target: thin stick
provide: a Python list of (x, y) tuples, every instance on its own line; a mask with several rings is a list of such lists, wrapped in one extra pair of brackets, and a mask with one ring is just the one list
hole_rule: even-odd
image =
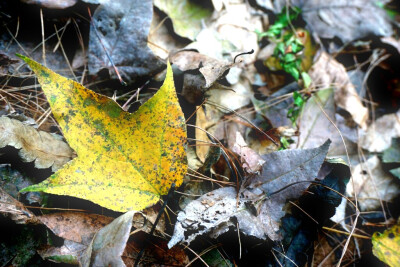
[[(349, 233), (344, 231), (339, 230), (332, 228), (328, 228), (330, 227), (323, 226), (322, 229), (337, 233), (343, 234), (345, 235), (349, 235)], [(364, 239), (371, 240), (371, 237), (366, 236), (357, 234), (353, 234), (354, 237)]]
[(42, 54), (44, 66), (48, 67), (47, 66), (46, 62), (45, 49), (45, 40), (44, 27), (43, 16), (42, 7), (40, 10), (41, 25), (42, 41)]
[(138, 89), (125, 103), (122, 107), (123, 110), (126, 111), (127, 111), (127, 106), (140, 92), (149, 82), (151, 80), (146, 81), (139, 89), (138, 87)]
[(77, 81), (78, 83), (78, 80), (75, 74), (69, 61), (62, 44), (61, 41), (60, 37), (58, 33), (56, 25), (54, 25), (54, 26), (58, 40), (59, 40), (60, 47), (64, 57), (73, 76), (76, 82)]

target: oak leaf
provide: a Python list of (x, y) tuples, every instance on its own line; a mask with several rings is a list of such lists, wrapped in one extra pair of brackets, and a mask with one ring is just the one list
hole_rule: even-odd
[(167, 194), (172, 184), (180, 187), (187, 168), (187, 162), (185, 149), (186, 139), (186, 129), (184, 116), (178, 102), (174, 86), (172, 69), (168, 63), (166, 78), (163, 85), (157, 93), (134, 113), (125, 112), (118, 104), (108, 97), (96, 93), (75, 82), (57, 74), (25, 56), (17, 55), (27, 62), (36, 75), (48, 100), (54, 116), (59, 124), (68, 143), (77, 152), (77, 157), (68, 163), (46, 180), (38, 184), (24, 188), (21, 192), (32, 191), (41, 191), (53, 194), (72, 196), (89, 200), (104, 207), (117, 211), (140, 210), (155, 204), (159, 200), (161, 195)]

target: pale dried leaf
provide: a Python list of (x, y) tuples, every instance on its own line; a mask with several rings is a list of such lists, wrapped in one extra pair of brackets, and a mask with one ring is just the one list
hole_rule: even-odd
[(330, 88), (334, 88), (334, 96), (336, 104), (350, 113), (354, 121), (362, 128), (366, 128), (366, 122), (368, 118), (368, 109), (364, 107), (358, 95), (354, 86), (351, 82), (344, 66), (328, 55), (327, 53), (323, 52), (308, 73), (312, 79), (314, 84), (318, 85), (318, 88), (325, 89)]
[(134, 211), (130, 211), (117, 218), (112, 222), (100, 230), (95, 236), (84, 254), (79, 260), (80, 264), (84, 267), (93, 266), (125, 266), (124, 262), (122, 261), (121, 256), (123, 253), (131, 230)]
[(387, 114), (379, 118), (370, 125), (366, 131), (360, 130), (359, 133), (359, 143), (361, 147), (371, 152), (381, 152), (390, 147), (391, 142), (392, 138), (400, 137), (400, 109), (397, 113)]
[(381, 163), (378, 157), (374, 155), (365, 162), (355, 166), (352, 172), (355, 189), (353, 187), (353, 183), (348, 183), (347, 186), (346, 191), (349, 196), (354, 196), (355, 192), (357, 193), (358, 203), (361, 211), (371, 211), (381, 209), (380, 200), (389, 202), (399, 195), (400, 189), (396, 179), (383, 170)]
[(19, 154), (22, 160), (28, 162), (35, 161), (35, 167), (40, 168), (47, 168), (52, 167), (53, 172), (60, 169), (63, 165), (72, 159), (74, 155), (72, 149), (64, 142), (53, 135), (46, 132), (40, 131), (17, 120), (6, 117), (0, 117), (0, 148), (7, 146), (11, 146), (20, 149)]

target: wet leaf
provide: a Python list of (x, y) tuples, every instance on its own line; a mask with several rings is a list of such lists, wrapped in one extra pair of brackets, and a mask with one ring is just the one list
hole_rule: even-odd
[(152, 1), (148, 0), (144, 0), (100, 1), (95, 1), (91, 0), (87, 2), (100, 2), (101, 4), (96, 10), (92, 18), (95, 28), (91, 25), (90, 31), (88, 65), (90, 73), (96, 74), (103, 69), (108, 69), (112, 78), (118, 78), (105, 51), (107, 50), (113, 62), (118, 69), (123, 79), (128, 83), (133, 82), (139, 77), (153, 75), (165, 65), (155, 56), (147, 45), (147, 39), (151, 23), (153, 11)]
[(60, 136), (50, 134), (46, 132), (40, 131), (15, 119), (11, 119), (3, 116), (4, 117), (0, 117), (0, 148), (7, 146), (11, 146), (20, 149), (19, 155), (24, 162), (29, 162), (35, 161), (35, 168), (47, 168), (52, 167), (53, 171), (59, 170), (62, 166), (73, 158), (73, 150), (63, 141), (62, 141)]
[(131, 230), (134, 211), (130, 211), (117, 218), (98, 232), (96, 234), (83, 256), (78, 260), (83, 267), (94, 266), (125, 266), (125, 265), (121, 258), (125, 248)]
[(165, 82), (159, 91), (136, 112), (132, 114), (126, 112), (116, 103), (108, 97), (94, 93), (75, 82), (57, 74), (24, 56), (19, 56), (27, 62), (36, 73), (52, 109), (54, 116), (58, 122), (69, 144), (76, 152), (78, 157), (68, 163), (61, 169), (46, 180), (39, 184), (23, 189), (23, 191), (42, 191), (53, 194), (73, 196), (89, 200), (104, 207), (117, 211), (141, 210), (156, 203), (162, 195), (166, 195), (173, 182), (178, 187), (181, 183), (187, 167), (185, 150), (186, 136), (185, 120), (176, 96), (171, 68), (169, 65)]
[(392, 267), (399, 266), (400, 264), (400, 225), (399, 223), (381, 233), (377, 232), (372, 236), (373, 254), (386, 264)]

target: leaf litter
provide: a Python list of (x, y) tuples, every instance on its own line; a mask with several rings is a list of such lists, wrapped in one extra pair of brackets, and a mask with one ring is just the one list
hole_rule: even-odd
[[(157, 228), (157, 238), (147, 235), (158, 212), (157, 205), (120, 222), (124, 233), (112, 231), (109, 241), (98, 242), (98, 249), (117, 236), (123, 237), (108, 254), (101, 248), (90, 253), (87, 246), (99, 230), (121, 214), (101, 215), (68, 211), (38, 215), (35, 209), (24, 207), (28, 198), (9, 186), (12, 181), (1, 184), (14, 197), (2, 193), (1, 214), (24, 224), (42, 219), (49, 231), (65, 240), (62, 246), (47, 245), (37, 250), (42, 257), (52, 261), (78, 264), (87, 249), (86, 261), (108, 264), (101, 257), (105, 255), (116, 265), (133, 265), (143, 243), (149, 243), (142, 260), (146, 262), (179, 265), (202, 261), (211, 266), (214, 261), (224, 266), (239, 265), (301, 266), (309, 263), (306, 259), (315, 259), (317, 264), (342, 264), (371, 258), (369, 235), (384, 225), (392, 224), (398, 212), (394, 209), (399, 192), (396, 173), (400, 162), (391, 156), (396, 154), (397, 123), (397, 87), (395, 79), (379, 78), (391, 88), (379, 87), (383, 95), (377, 94), (377, 87), (371, 80), (383, 72), (398, 73), (398, 67), (389, 60), (396, 57), (396, 40), (388, 39), (397, 23), (389, 4), (362, 0), (349, 4), (340, 1), (333, 6), (314, 1), (300, 4), (302, 20), (291, 21), (275, 40), (263, 35), (283, 21), (275, 18), (288, 1), (209, 1), (207, 15), (201, 20), (186, 20), (192, 1), (175, 2), (186, 6), (177, 13), (158, 0), (153, 13), (151, 1), (139, 2), (86, 0), (63, 11), (78, 10), (58, 33), (62, 35), (53, 44), (51, 37), (35, 48), (23, 39), (25, 19), (18, 19), (18, 28), (8, 7), (16, 4), (6, 4), (3, 17), (10, 36), (2, 36), (0, 44), (7, 58), (0, 66), (6, 79), (1, 91), (2, 114), (22, 111), (37, 121), (42, 132), (54, 131), (54, 120), (35, 85), (24, 83), (21, 89), (13, 87), (28, 69), (15, 60), (14, 52), (30, 55), (54, 71), (68, 75), (73, 71), (90, 88), (105, 89), (96, 82), (109, 75), (115, 81), (114, 63), (128, 86), (141, 87), (131, 108), (150, 96), (149, 91), (159, 87), (154, 82), (164, 80), (163, 66), (168, 54), (173, 64), (176, 90), (186, 118), (196, 119), (197, 130), (189, 129), (188, 161), (190, 168), (173, 198), (168, 212)], [(292, 42), (284, 37), (291, 32), (295, 38), (316, 41), (298, 54), (292, 53), (296, 47), (286, 45), (282, 55), (301, 57), (301, 79), (296, 81), (284, 72), (274, 53), (280, 42)], [(35, 144), (28, 154), (29, 160), (55, 169), (64, 165), (39, 151), (43, 148), (37, 138), (38, 130), (34, 129), (22, 139)], [(296, 158), (304, 158), (302, 153), (320, 150), (311, 169), (300, 167), (286, 176), (284, 172), (295, 162), (291, 157), (275, 156), (299, 152)], [(180, 229), (182, 236), (173, 236), (169, 243), (185, 241), (198, 256), (187, 255), (178, 245), (168, 250), (167, 243), (176, 219), (174, 213), (179, 214), (175, 232)], [(120, 104), (132, 94), (131, 87), (106, 89)], [(38, 33), (48, 37), (54, 22), (49, 20), (49, 6), (43, 9), (44, 20)], [(343, 162), (326, 158), (326, 154), (343, 157), (351, 163), (356, 190), (348, 183), (349, 169)], [(296, 121), (287, 117), (297, 100), (291, 94), (300, 95), (304, 101)], [(72, 24), (83, 33), (79, 49), (65, 42), (77, 37), (69, 34)], [(349, 198), (336, 211), (340, 226), (329, 221), (344, 194)], [(236, 54), (255, 49), (254, 55), (242, 56), (236, 64), (231, 63)], [(347, 239), (349, 243), (348, 251), (361, 251), (354, 255), (339, 248)], [(78, 8), (90, 6), (94, 16), (90, 18)], [(37, 246), (28, 246), (27, 260), (32, 259)], [(369, 210), (359, 216), (353, 205), (356, 196), (359, 210)], [(63, 63), (73, 56), (74, 62), (68, 70)], [(19, 263), (23, 252), (16, 252), (13, 264)], [(101, 104), (106, 113), (113, 110), (106, 101)], [(55, 204), (43, 197), (42, 205), (50, 207)], [(328, 138), (333, 141), (329, 148), (321, 146)], [(282, 179), (268, 180), (277, 173), (282, 173)], [(376, 35), (380, 41), (369, 41), (370, 35)], [(62, 44), (68, 53), (60, 58)], [(50, 54), (49, 44), (59, 48)], [(18, 135), (25, 129), (24, 125), (16, 128)], [(363, 221), (354, 228), (354, 218)], [(347, 238), (352, 228), (356, 238)], [(313, 246), (315, 241), (331, 246)], [(192, 67), (186, 68), (180, 62), (186, 61)], [(122, 161), (117, 161), (111, 167), (123, 165)], [(317, 259), (317, 253), (326, 249), (322, 256)], [(393, 104), (391, 108), (384, 107), (384, 102)], [(60, 128), (69, 143), (65, 128)], [(126, 234), (133, 231), (133, 235), (127, 240)], [(311, 33), (303, 35), (305, 26)], [(278, 145), (265, 138), (269, 135)], [(304, 79), (306, 70), (311, 80)], [(82, 181), (87, 177), (77, 172)], [(179, 62), (173, 60), (176, 55), (180, 56)], [(149, 77), (154, 78), (142, 86)], [(155, 160), (149, 156), (144, 161)], [(167, 192), (170, 184), (163, 186)], [(232, 243), (232, 236), (239, 239)], [(85, 151), (91, 143), (85, 143)], [(24, 180), (30, 175), (23, 173)], [(115, 204), (106, 207), (115, 209)], [(285, 10), (290, 13), (293, 6)], [(6, 148), (13, 142), (8, 140)]]

